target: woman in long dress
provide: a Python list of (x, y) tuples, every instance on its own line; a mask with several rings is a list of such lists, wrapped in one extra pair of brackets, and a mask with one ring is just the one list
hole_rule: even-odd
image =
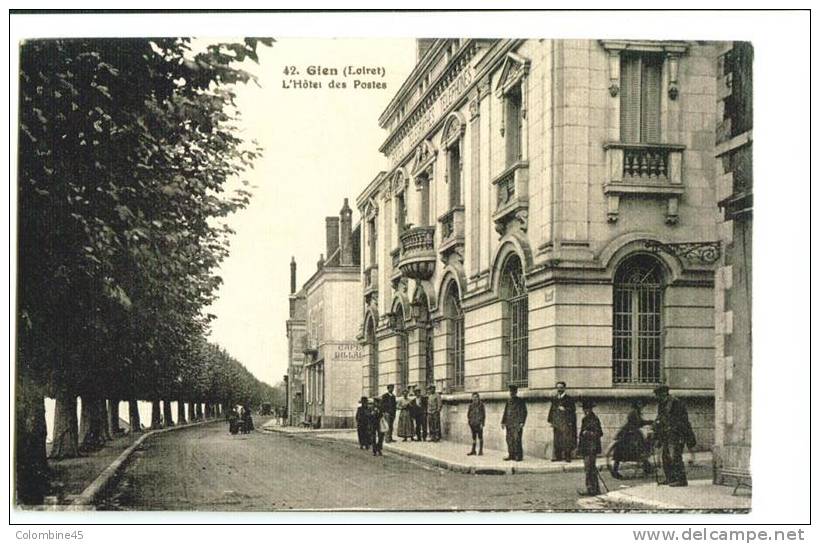
[(362, 397), (360, 401), (360, 405), (357, 410), (355, 417), (360, 449), (369, 449), (371, 444), (370, 417), (368, 406), (368, 397)]
[(414, 400), (408, 397), (408, 391), (406, 388), (402, 394), (402, 398), (399, 399), (397, 403), (397, 409), (399, 410), (399, 414), (397, 434), (405, 441), (414, 436), (414, 429), (413, 418), (411, 413)]

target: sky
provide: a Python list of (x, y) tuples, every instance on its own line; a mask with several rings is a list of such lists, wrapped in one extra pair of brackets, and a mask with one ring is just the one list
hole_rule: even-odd
[[(254, 188), (250, 205), (227, 221), (236, 234), (231, 238), (231, 252), (218, 273), (224, 282), (209, 312), (217, 316), (212, 325), (211, 340), (222, 346), (258, 378), (274, 386), (287, 371), (287, 339), (284, 331), (288, 312), (290, 259), (296, 257), (298, 287), (315, 272), (320, 254), (325, 252), (325, 216), (338, 215), (345, 197), (349, 198), (354, 224), (359, 221), (354, 199), (387, 163), (378, 150), (386, 135), (377, 119), (415, 65), (415, 41), (411, 39), (290, 39), (277, 40), (271, 48), (261, 47), (259, 64), (247, 67), (257, 75), (259, 84), (237, 88), (237, 103), (242, 116), (243, 138), (256, 140), (263, 149), (263, 156), (245, 177)], [(386, 82), (387, 89), (352, 89), (353, 79), (341, 76), (344, 66), (384, 67), (385, 78), (363, 78)], [(303, 79), (311, 65), (338, 69), (340, 76), (309, 78), (324, 83), (321, 89), (283, 89), (283, 80)], [(328, 89), (330, 79), (347, 82), (346, 89)], [(285, 67), (295, 67), (299, 75), (285, 75)]]

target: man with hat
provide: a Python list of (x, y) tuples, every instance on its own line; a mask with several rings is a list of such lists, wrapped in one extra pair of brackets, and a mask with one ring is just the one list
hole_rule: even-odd
[(683, 401), (670, 395), (668, 386), (662, 385), (653, 390), (658, 401), (658, 411), (654, 426), (655, 445), (662, 450), (662, 463), (666, 481), (662, 482), (674, 487), (688, 486), (688, 484), (683, 457), (683, 451), (685, 446), (692, 448), (696, 445), (695, 436), (689, 420), (686, 406)]
[(553, 446), (552, 461), (561, 461), (570, 462), (572, 457), (572, 453), (576, 446), (576, 438), (577, 418), (575, 401), (566, 392), (566, 383), (560, 380), (556, 385), (556, 395), (552, 400), (548, 415), (548, 423), (553, 427)]
[(430, 437), (433, 442), (437, 442), (441, 440), (441, 420), (440, 415), (442, 407), (442, 400), (440, 394), (436, 392), (436, 389), (434, 385), (429, 385), (428, 388), (427, 418)]
[(382, 395), (381, 400), (381, 409), (386, 414), (386, 418), (389, 426), (386, 436), (385, 442), (393, 442), (393, 430), (397, 409), (397, 400), (394, 391), (394, 385), (391, 384), (387, 386), (387, 392)]
[(601, 443), (601, 438), (603, 433), (600, 421), (596, 414), (593, 411), (595, 404), (591, 399), (584, 399), (582, 405), (584, 416), (582, 420), (578, 441), (578, 453), (582, 456), (584, 460), (586, 491), (579, 491), (579, 495), (586, 496), (594, 496), (600, 494), (599, 481), (599, 477), (596, 463), (598, 454), (602, 452)]
[(523, 461), (523, 456), (522, 435), (527, 416), (527, 410), (525, 401), (517, 396), (518, 387), (515, 385), (509, 385), (510, 397), (506, 403), (501, 422), (502, 428), (506, 428), (506, 440), (508, 448), (508, 456), (503, 460)]

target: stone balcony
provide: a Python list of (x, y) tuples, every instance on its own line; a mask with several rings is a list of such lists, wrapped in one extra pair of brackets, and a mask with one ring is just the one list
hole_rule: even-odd
[(526, 231), (528, 218), (529, 198), (528, 184), (529, 178), (528, 161), (518, 161), (496, 176), (492, 182), (496, 189), (496, 208), (492, 216), (496, 230), (500, 235), (504, 234), (507, 224), (514, 220), (518, 221), (522, 229)]
[(433, 274), (435, 268), (436, 252), (434, 240), (435, 236), (435, 227), (410, 227), (400, 235), (400, 249), (398, 265), (404, 277), (419, 280), (429, 279)]
[(644, 196), (665, 198), (667, 202), (666, 222), (670, 224), (677, 223), (679, 198), (684, 192), (682, 181), (682, 159), (685, 146), (676, 144), (634, 143), (610, 142), (604, 145), (608, 170), (603, 189), (607, 199), (607, 218), (610, 223), (618, 221), (620, 200), (624, 196)]
[(463, 257), (464, 238), (464, 206), (459, 205), (454, 207), (437, 219), (441, 227), (441, 240), (438, 251), (441, 256), (445, 265), (449, 255), (455, 252), (461, 257)]

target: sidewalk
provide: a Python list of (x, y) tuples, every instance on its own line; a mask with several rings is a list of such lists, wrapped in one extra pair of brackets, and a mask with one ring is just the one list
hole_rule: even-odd
[[(437, 443), (431, 442), (407, 442), (399, 441), (384, 444), (384, 451), (393, 453), (431, 465), (458, 472), (476, 474), (519, 474), (577, 472), (584, 472), (583, 461), (578, 458), (569, 463), (551, 461), (543, 458), (527, 457), (521, 462), (503, 461), (506, 452), (484, 448), (484, 456), (468, 456), (469, 445), (445, 440)], [(319, 439), (339, 441), (358, 444), (357, 431), (342, 429), (304, 429), (285, 427), (277, 427), (272, 431), (297, 435), (307, 434)], [(711, 464), (711, 453), (697, 453), (694, 460), (699, 464)], [(605, 462), (604, 458), (599, 458), (599, 463), (602, 468)]]
[(581, 507), (591, 510), (662, 510), (683, 511), (748, 513), (751, 509), (751, 491), (746, 488), (738, 489), (737, 494), (732, 496), (733, 486), (725, 486), (713, 485), (711, 480), (695, 480), (689, 482), (689, 487), (670, 487), (665, 485), (645, 484), (630, 487), (626, 486), (597, 497), (580, 499), (578, 503)]

